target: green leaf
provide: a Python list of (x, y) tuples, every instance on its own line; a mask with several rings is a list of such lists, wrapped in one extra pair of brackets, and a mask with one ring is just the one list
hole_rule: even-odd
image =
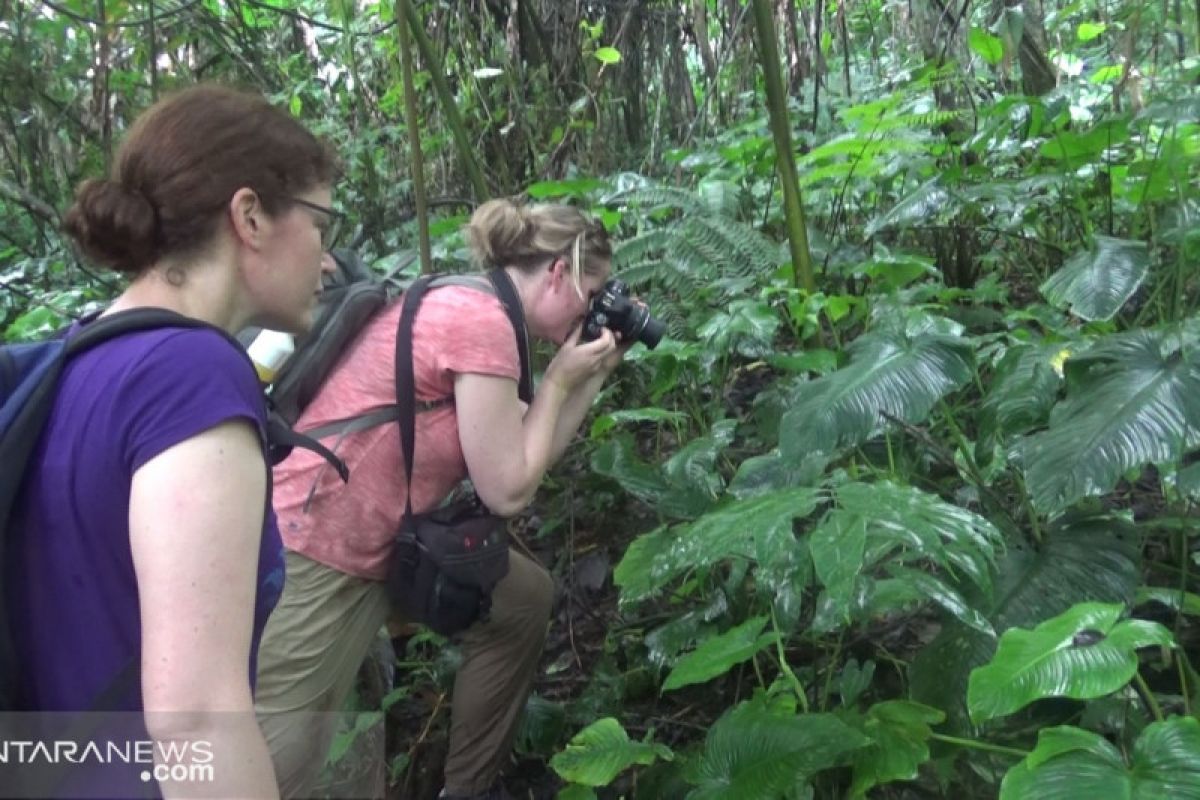
[(566, 724), (565, 708), (562, 704), (548, 700), (535, 693), (528, 697), (518, 723), (514, 747), (519, 754), (543, 754), (548, 755), (556, 751)]
[(1044, 426), (1063, 381), (1060, 373), (1062, 360), (1070, 353), (1069, 345), (1062, 343), (1044, 345), (1020, 345), (1010, 348), (997, 365), (994, 375), (982, 404), (980, 417), (981, 439), (997, 437), (1002, 441), (1015, 434), (1024, 433), (1034, 428)]
[(664, 693), (687, 685), (706, 682), (725, 673), (734, 666), (751, 658), (761, 650), (774, 642), (777, 638), (774, 633), (761, 635), (768, 619), (765, 615), (752, 618), (741, 624), (704, 642), (694, 651), (681, 658), (668, 676), (662, 687)]
[(1182, 613), (1190, 615), (1200, 615), (1200, 595), (1189, 592), (1182, 592), (1177, 589), (1162, 587), (1142, 586), (1137, 589), (1135, 596), (1135, 605), (1141, 605), (1151, 602), (1156, 602)]
[(866, 519), (856, 514), (834, 515), (814, 531), (809, 540), (814, 567), (824, 586), (837, 615), (845, 622), (850, 622), (850, 604), (856, 585), (856, 580), (863, 568), (866, 539)]
[(950, 571), (963, 574), (986, 593), (991, 587), (991, 572), (994, 555), (1001, 548), (1002, 538), (998, 530), (986, 519), (966, 509), (947, 503), (936, 496), (915, 488), (883, 481), (873, 483), (853, 482), (840, 485), (835, 492), (840, 512), (860, 515), (866, 520), (868, 549), (867, 564), (874, 565), (890, 560), (894, 563), (931, 563)]
[(888, 572), (915, 589), (924, 597), (932, 601), (966, 625), (988, 636), (995, 636), (994, 630), (985, 617), (977, 610), (969, 605), (962, 595), (935, 576), (922, 571), (893, 566)]
[(1060, 131), (1040, 145), (1039, 153), (1047, 159), (1065, 161), (1075, 166), (1098, 159), (1107, 150), (1118, 146), (1129, 138), (1129, 118), (1119, 117), (1105, 120), (1089, 131), (1078, 133), (1071, 131)]
[(621, 589), (622, 604), (647, 597), (665, 588), (669, 582), (684, 572), (705, 568), (729, 558), (751, 561), (786, 557), (787, 551), (800, 547), (792, 533), (792, 519), (812, 513), (820, 496), (818, 489), (799, 487), (776, 491), (727, 504), (706, 514), (690, 525), (682, 525), (668, 531), (662, 529), (635, 540), (614, 572), (614, 581)]
[(969, 33), (968, 42), (970, 48), (984, 59), (990, 65), (994, 66), (1000, 63), (1004, 56), (1004, 46), (1001, 39), (977, 27), (972, 27)]
[(1120, 620), (1125, 607), (1113, 604), (1081, 603), (1030, 631), (1013, 627), (1002, 635), (995, 655), (990, 663), (973, 671), (969, 680), (968, 705), (972, 719), (979, 722), (1011, 713), (1038, 699), (1054, 696), (1089, 699), (1106, 695), (1126, 686), (1138, 669), (1137, 648), (1174, 645), (1174, 640), (1169, 631), (1158, 623), (1139, 620)]
[(899, 202), (885, 214), (872, 220), (868, 225), (865, 232), (867, 236), (872, 236), (889, 227), (908, 227), (915, 223), (926, 224), (932, 219), (937, 219), (945, 210), (957, 207), (961, 201), (942, 184), (941, 178), (934, 178), (923, 184)]
[(1084, 22), (1079, 24), (1077, 31), (1077, 35), (1078, 41), (1083, 42), (1091, 41), (1104, 33), (1107, 28), (1106, 23), (1098, 23)]
[[(996, 572), (994, 600), (980, 608), (998, 633), (1016, 626), (1031, 627), (1084, 601), (1129, 603), (1140, 580), (1140, 551), (1135, 528), (1121, 519), (1105, 517), (1076, 518), (1064, 517), (1045, 530), (1043, 544), (1037, 550), (1017, 542), (1011, 543)], [(972, 732), (966, 705), (969, 676), (974, 668), (987, 662), (996, 652), (996, 640), (951, 619), (934, 640), (924, 647), (913, 660), (909, 674), (912, 698), (946, 711), (952, 731)]]
[(1200, 797), (1200, 722), (1190, 717), (1176, 717), (1147, 726), (1134, 745), (1131, 765), (1127, 767), (1117, 749), (1098, 734), (1071, 727), (1048, 728), (1040, 731), (1037, 749), (1004, 776), (999, 800), (1073, 800), (1084, 797), (1094, 800), (1195, 800)]
[(676, 539), (676, 534), (664, 525), (633, 540), (626, 549), (621, 561), (613, 570), (613, 581), (620, 591), (620, 603), (626, 604), (638, 601), (651, 596), (662, 589), (662, 581), (653, 573), (656, 560), (667, 555), (667, 551)]
[(749, 458), (742, 462), (728, 487), (728, 492), (739, 500), (785, 488), (812, 485), (820, 479), (829, 459), (822, 454), (813, 454), (800, 461), (785, 459), (776, 448), (769, 453)]
[(619, 424), (633, 422), (662, 422), (683, 423), (688, 419), (685, 414), (656, 407), (633, 409), (622, 409), (606, 414), (598, 416), (592, 426), (590, 434), (591, 438), (598, 438)]
[(1089, 321), (1110, 320), (1141, 285), (1147, 274), (1149, 263), (1149, 252), (1145, 243), (1102, 236), (1098, 236), (1092, 249), (1078, 253), (1041, 285), (1040, 290), (1050, 303)]
[(855, 726), (870, 739), (871, 743), (868, 747), (855, 751), (853, 758), (853, 780), (850, 791), (851, 798), (865, 797), (868, 790), (878, 785), (894, 781), (916, 779), (920, 765), (929, 760), (928, 740), (932, 732), (929, 725), (940, 724), (946, 716), (941, 711), (922, 704), (906, 700), (893, 700), (879, 703), (871, 707), (863, 718)]
[(588, 786), (584, 786), (579, 784), (569, 784), (556, 794), (556, 800), (596, 800), (597, 796), (593, 788)]
[(1138, 330), (1125, 334), (1110, 335), (1088, 351), (1065, 362), (1069, 394), (1051, 413), (1049, 429), (1021, 440), (1016, 446), (1036, 508), (1048, 513), (1064, 509), (1083, 497), (1105, 494), (1129, 471), (1147, 464), (1172, 461), (1200, 443), (1200, 353), (1191, 348), (1185, 356), (1179, 338), (1148, 330)]
[(606, 46), (598, 48), (595, 52), (595, 56), (602, 64), (609, 65), (615, 64), (621, 62), (621, 53), (615, 48)]
[(650, 765), (658, 759), (671, 760), (674, 756), (671, 750), (664, 745), (632, 741), (616, 719), (610, 717), (601, 719), (590, 725), (574, 737), (564, 750), (551, 759), (551, 766), (564, 780), (592, 787), (605, 786), (612, 782), (619, 774), (632, 765)]
[(590, 194), (605, 188), (606, 184), (601, 180), (593, 178), (577, 178), (571, 179), (537, 182), (526, 187), (525, 191), (532, 198), (542, 200), (542, 199), (568, 197), (579, 199), (585, 198)]
[(1200, 798), (1200, 723), (1193, 717), (1177, 717), (1149, 725), (1142, 733), (1135, 744), (1130, 778), (1132, 786), (1131, 796), (1137, 800), (1150, 800), (1154, 798), (1191, 799)]
[(689, 800), (745, 800), (749, 798), (776, 798), (820, 770), (843, 763), (846, 754), (869, 744), (868, 739), (831, 714), (793, 714), (765, 708), (762, 702), (756, 700), (739, 704), (715, 723), (707, 736), (697, 772), (698, 788), (689, 795)]
[(849, 348), (853, 358), (849, 365), (828, 375), (800, 385), (794, 393), (790, 409), (781, 420), (780, 449), (785, 457), (802, 458), (812, 452), (831, 453), (843, 447), (858, 445), (880, 432), (888, 424), (885, 413), (912, 423), (922, 422), (938, 400), (971, 379), (973, 365), (973, 351), (965, 341), (948, 336), (930, 333), (907, 337), (871, 332), (859, 338)]

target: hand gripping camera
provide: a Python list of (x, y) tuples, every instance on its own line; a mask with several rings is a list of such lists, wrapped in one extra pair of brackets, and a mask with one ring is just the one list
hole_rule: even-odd
[(651, 317), (648, 307), (630, 299), (628, 286), (621, 280), (611, 278), (593, 298), (584, 322), (581, 341), (587, 342), (598, 339), (604, 327), (619, 333), (623, 341), (641, 341), (648, 349), (655, 349), (665, 331), (665, 324)]

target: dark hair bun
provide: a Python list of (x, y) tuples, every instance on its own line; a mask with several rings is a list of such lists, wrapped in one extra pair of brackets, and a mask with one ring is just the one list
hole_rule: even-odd
[(144, 194), (106, 179), (94, 179), (83, 182), (77, 190), (74, 203), (65, 216), (63, 230), (74, 239), (87, 257), (96, 263), (121, 272), (139, 273), (158, 259), (158, 217), (154, 206)]

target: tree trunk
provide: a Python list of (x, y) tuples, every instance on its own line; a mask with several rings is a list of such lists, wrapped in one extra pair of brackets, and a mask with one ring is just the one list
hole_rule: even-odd
[(435, 90), (456, 144), (458, 153), (477, 200), (482, 201), (489, 196), (488, 187), (454, 100), (440, 67), (445, 63), (438, 57), (424, 30), (423, 24), (410, 0), (397, 0), (401, 14), (398, 19), (407, 20), (411, 32), (429, 72)]
[(792, 263), (793, 283), (797, 288), (801, 287), (811, 293), (816, 291), (802, 200), (797, 177), (786, 98), (779, 70), (780, 66), (771, 0), (752, 0), (759, 43), (759, 59), (764, 73), (770, 122), (776, 153), (777, 168), (784, 197), (784, 209)]
[(1039, 10), (1031, 0), (1011, 0), (1007, 3), (1010, 7), (1020, 5), (1024, 16), (1023, 34), (1018, 49), (1018, 59), (1022, 72), (1022, 89), (1028, 96), (1044, 96), (1056, 86), (1055, 71), (1045, 54), (1046, 37), (1043, 18)]
[(397, 26), (404, 92), (406, 124), (410, 148), (411, 170), (416, 215), (418, 224), (419, 254), (422, 274), (431, 274), (432, 266), (428, 213), (424, 175), (424, 162), (420, 139), (420, 119), (413, 79), (413, 70), (409, 26), (404, 23), (410, 0), (398, 0), (395, 16), (401, 22)]

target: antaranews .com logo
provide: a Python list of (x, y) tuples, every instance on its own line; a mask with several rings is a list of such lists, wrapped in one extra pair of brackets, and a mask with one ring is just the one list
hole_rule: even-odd
[(0, 740), (0, 765), (31, 768), (80, 767), (90, 766), (101, 768), (106, 766), (143, 767), (139, 775), (143, 782), (211, 783), (215, 777), (213, 747), (210, 741), (157, 741), (151, 740), (115, 741), (27, 740)]

